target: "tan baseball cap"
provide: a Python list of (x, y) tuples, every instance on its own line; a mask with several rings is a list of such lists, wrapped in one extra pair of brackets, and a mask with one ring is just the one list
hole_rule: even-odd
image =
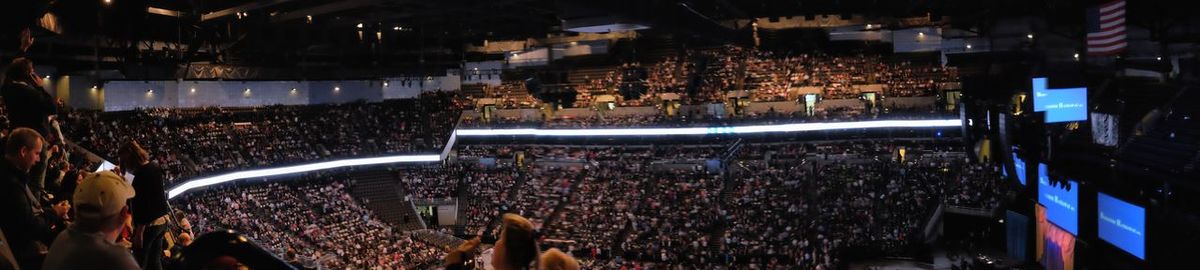
[[(101, 217), (114, 215), (120, 212), (127, 204), (127, 200), (135, 196), (135, 192), (132, 186), (121, 177), (110, 171), (102, 171), (102, 172), (90, 174), (78, 186), (73, 197), (74, 201), (74, 207), (79, 215), (92, 215)], [(80, 207), (85, 205), (89, 207)]]

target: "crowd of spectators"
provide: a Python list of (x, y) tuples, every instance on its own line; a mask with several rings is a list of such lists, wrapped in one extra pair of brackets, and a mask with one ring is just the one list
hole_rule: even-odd
[[(938, 204), (992, 209), (998, 206), (1006, 190), (996, 166), (968, 163), (955, 143), (936, 141), (855, 141), (816, 143), (746, 144), (736, 158), (736, 172), (724, 181), (696, 163), (722, 153), (722, 146), (521, 146), (479, 145), (460, 148), (460, 156), (510, 158), (521, 151), (527, 159), (526, 184), (514, 186), (509, 182), (472, 188), (469, 193), (483, 193), (490, 199), (512, 187), (521, 197), (494, 207), (530, 216), (545, 238), (542, 244), (563, 249), (596, 269), (664, 266), (702, 268), (724, 265), (762, 269), (832, 269), (841, 265), (846, 254), (904, 254), (920, 236), (918, 231)], [(906, 149), (906, 159), (901, 161), (897, 149)], [(489, 217), (469, 217), (483, 222)]]
[[(695, 63), (691, 61), (686, 61), (687, 55), (681, 56), (667, 56), (663, 60), (647, 65), (647, 76), (645, 82), (647, 91), (643, 99), (652, 99), (660, 93), (685, 93), (684, 89), (687, 85), (687, 76), (691, 70), (695, 70)], [(638, 105), (636, 104), (622, 104), (625, 105)]]
[[(683, 104), (699, 104), (725, 101), (725, 91), (748, 90), (752, 99), (761, 102), (795, 100), (797, 95), (789, 92), (798, 87), (817, 87), (823, 99), (858, 99), (861, 91), (857, 87), (874, 84), (882, 85), (882, 91), (876, 94), (891, 97), (936, 96), (941, 88), (958, 89), (959, 74), (956, 68), (943, 66), (934, 58), (888, 56), (880, 54), (851, 54), (841, 55), (818, 53), (779, 53), (736, 46), (723, 46), (714, 48), (690, 49), (678, 55), (670, 55), (651, 62), (625, 62), (606, 69), (579, 69), (572, 72), (586, 72), (584, 76), (568, 84), (578, 91), (575, 107), (590, 106), (595, 95), (618, 94), (618, 89), (635, 85), (646, 89), (639, 98), (617, 100), (621, 106), (647, 106), (662, 93), (679, 93)], [(497, 107), (502, 109), (519, 108), (536, 108), (540, 102), (530, 95), (523, 81), (505, 81), (497, 86), (487, 86), (485, 91), (498, 100)]]
[(484, 90), (487, 97), (496, 99), (496, 107), (503, 109), (513, 109), (536, 108), (542, 103), (529, 93), (526, 87), (525, 81), (503, 81), (500, 85), (494, 86), (487, 85)]
[(740, 115), (725, 115), (717, 116), (700, 111), (682, 111), (674, 116), (667, 116), (661, 113), (645, 114), (604, 115), (594, 114), (584, 117), (559, 116), (550, 118), (536, 119), (496, 118), (486, 122), (474, 117), (463, 117), (461, 126), (467, 128), (576, 128), (618, 128), (641, 127), (713, 127), (737, 125), (761, 125), (815, 122), (828, 122), (872, 120), (923, 119), (954, 117), (932, 106), (911, 107), (907, 106), (889, 106), (875, 112), (862, 108), (845, 107), (816, 109), (811, 116), (802, 111), (788, 112), (775, 111), (772, 107), (764, 112), (750, 112)]
[(224, 229), (236, 230), (260, 242), (277, 254), (295, 264), (310, 268), (345, 269), (412, 269), (433, 264), (444, 255), (443, 249), (414, 239), (409, 233), (397, 231), (377, 218), (347, 191), (354, 181), (316, 174), (297, 181), (234, 185), (228, 185), (186, 195), (177, 201), (200, 233)]
[[(770, 51), (751, 50), (733, 46), (728, 46), (713, 50), (706, 50), (702, 53), (714, 61), (704, 77), (706, 81), (702, 89), (715, 87), (707, 92), (731, 90), (740, 83), (745, 84), (742, 88), (750, 91), (755, 101), (788, 101), (790, 88), (808, 86), (822, 88), (820, 93), (824, 99), (857, 99), (859, 92), (853, 87), (871, 84), (881, 84), (885, 86), (883, 95), (902, 97), (935, 95), (939, 83), (953, 83), (958, 81), (957, 68), (942, 66), (936, 62), (911, 59), (890, 59), (881, 55), (778, 54)], [(744, 64), (744, 77), (739, 77), (738, 71)]]
[(109, 146), (125, 139), (139, 139), (153, 154), (156, 162), (165, 167), (169, 180), (240, 168), (276, 165), (346, 156), (357, 157), (389, 153), (434, 152), (440, 150), (454, 127), (460, 111), (468, 106), (467, 101), (452, 93), (434, 92), (412, 99), (391, 100), (379, 103), (356, 103), (333, 105), (281, 106), (241, 109), (208, 108), (200, 109), (149, 109), (137, 111), (104, 113), (95, 111), (74, 110), (66, 113), (64, 130), (74, 142), (104, 157), (115, 157), (115, 150)]
[[(962, 155), (944, 151), (945, 147), (926, 143), (908, 144), (860, 143), (801, 149), (806, 158), (777, 161), (770, 164), (762, 162), (743, 162), (741, 176), (735, 177), (729, 206), (723, 209), (724, 218), (732, 224), (724, 240), (724, 257), (735, 264), (756, 265), (772, 269), (779, 268), (833, 269), (841, 265), (844, 254), (880, 254), (901, 255), (918, 239), (925, 222), (939, 203), (992, 209), (997, 207), (1006, 190), (997, 168), (993, 166), (968, 163)], [(901, 161), (894, 151), (902, 147), (909, 151), (906, 160)]]
[[(399, 170), (397, 178), (409, 199), (467, 196), (467, 231), (486, 231), (503, 211), (527, 216), (547, 244), (585, 258), (596, 268), (648, 268), (659, 265), (695, 269), (724, 264), (755, 269), (838, 269), (847, 253), (899, 254), (921, 236), (916, 232), (937, 204), (991, 209), (1004, 198), (1005, 186), (995, 166), (972, 163), (938, 144), (871, 142), (812, 145), (750, 145), (728, 178), (705, 169), (699, 162), (719, 155), (721, 147), (606, 147), (516, 146), (463, 148), (462, 156), (512, 158), (518, 150), (530, 159), (518, 169), (452, 164), (441, 167)], [(469, 101), (451, 93), (436, 92), (409, 99), (370, 103), (250, 108), (156, 109), (110, 113), (65, 109), (58, 113), (61, 101), (45, 111), (63, 121), (66, 138), (55, 138), (41, 125), (44, 117), (37, 115), (35, 130), (19, 129), (10, 137), (9, 118), (30, 116), (21, 112), (10, 116), (0, 103), (0, 138), (6, 139), (4, 178), (5, 235), (57, 246), (77, 228), (73, 223), (95, 221), (84, 214), (99, 210), (111, 224), (141, 215), (145, 208), (123, 205), (125, 200), (160, 196), (162, 180), (154, 194), (131, 192), (150, 174), (136, 171), (162, 165), (167, 181), (223, 171), (344, 157), (440, 150)], [(186, 194), (174, 201), (179, 208), (165, 215), (178, 230), (166, 232), (172, 244), (162, 248), (167, 258), (176, 258), (195, 232), (202, 234), (231, 228), (261, 243), (295, 265), (309, 268), (406, 269), (434, 266), (459, 239), (447, 238), (445, 231), (402, 232), (383, 222), (348, 191), (356, 182), (343, 176), (314, 173), (292, 181), (225, 184)], [(857, 99), (856, 85), (883, 84), (887, 96), (931, 96), (943, 84), (957, 81), (956, 69), (905, 60), (891, 61), (878, 56), (779, 55), (736, 47), (694, 51), (647, 65), (644, 83), (650, 93), (682, 93), (687, 104), (720, 101), (725, 90), (750, 89), (756, 101), (785, 101), (794, 86), (820, 86), (825, 99)], [(703, 114), (567, 118), (545, 120), (544, 127), (702, 126), (879, 118), (880, 114), (854, 110), (830, 109), (811, 115), (769, 112), (726, 119)], [(136, 176), (133, 186), (116, 173), (104, 172), (88, 176), (63, 157), (68, 149), (41, 146), (67, 139), (113, 161), (120, 155), (124, 167)], [(488, 91), (501, 108), (530, 108), (538, 105), (521, 82), (506, 82)], [(630, 63), (599, 78), (589, 78), (581, 88), (586, 95), (607, 90), (630, 81), (622, 71), (643, 69), (641, 63)], [(125, 252), (141, 243), (132, 224), (106, 225), (106, 247)], [(4, 80), (5, 103), (26, 105), (10, 98), (9, 89), (42, 87), (29, 62), (26, 70)], [(116, 204), (70, 206), (75, 192), (121, 192)], [(141, 142), (154, 154), (130, 164), (118, 144)], [(55, 185), (33, 187), (25, 175), (39, 162)], [(15, 245), (26, 267), (41, 268), (25, 255), (47, 256), (46, 251)], [(884, 118), (922, 115), (926, 108), (894, 108), (897, 112)], [(21, 51), (33, 43), (26, 29)], [(894, 155), (898, 147), (907, 147), (911, 155)], [(641, 105), (646, 98), (626, 101), (626, 105)], [(156, 225), (163, 225), (157, 216), (148, 217)], [(49, 265), (65, 259), (47, 259)]]

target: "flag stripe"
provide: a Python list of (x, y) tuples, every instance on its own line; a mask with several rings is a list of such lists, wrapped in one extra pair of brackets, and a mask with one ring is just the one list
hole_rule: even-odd
[(1122, 33), (1126, 30), (1124, 25), (1121, 25), (1114, 28), (1101, 32), (1088, 33), (1087, 36), (1089, 39), (1098, 38), (1102, 38), (1114, 35), (1120, 33)]
[(1087, 51), (1089, 55), (1113, 55), (1121, 52), (1128, 47), (1125, 23), (1125, 0), (1117, 0), (1089, 8), (1087, 15), (1087, 25), (1088, 32), (1086, 35)]
[(1089, 44), (1093, 44), (1098, 45), (1108, 44), (1120, 42), (1124, 43), (1123, 42), (1126, 37), (1125, 33), (1121, 33), (1123, 34), (1115, 35), (1106, 39), (1100, 39), (1092, 40), (1094, 39), (1089, 39)]
[(1123, 9), (1107, 14), (1102, 14), (1100, 18), (1102, 20), (1100, 21), (1105, 21), (1124, 16), (1124, 11)]
[(1092, 53), (1111, 52), (1119, 50), (1124, 48), (1128, 45), (1125, 43), (1120, 43), (1116, 44), (1104, 47), (1089, 47), (1087, 52)]
[(1123, 8), (1125, 6), (1125, 2), (1123, 1), (1117, 1), (1105, 4), (1100, 8), (1100, 12), (1105, 13), (1103, 12), (1108, 12), (1119, 8)]
[(1118, 17), (1108, 20), (1102, 20), (1100, 26), (1101, 29), (1109, 29), (1125, 22), (1125, 18), (1123, 17)]

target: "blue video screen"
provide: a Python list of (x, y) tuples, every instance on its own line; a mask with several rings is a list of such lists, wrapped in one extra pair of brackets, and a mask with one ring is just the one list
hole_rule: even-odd
[(1013, 153), (1013, 165), (1017, 180), (1018, 180), (1021, 185), (1026, 185), (1026, 179), (1027, 178), (1026, 171), (1026, 165), (1024, 161), (1018, 157), (1017, 153)]
[(1039, 164), (1038, 179), (1039, 183), (1038, 190), (1038, 202), (1046, 208), (1048, 220), (1073, 235), (1078, 235), (1078, 214), (1077, 210), (1078, 202), (1078, 184), (1074, 181), (1067, 180), (1070, 184), (1069, 189), (1061, 185), (1057, 186), (1052, 186), (1046, 173), (1046, 164)]
[(1068, 89), (1061, 89), (1049, 91), (1049, 98), (1045, 99), (1047, 103), (1044, 109), (1046, 113), (1045, 118), (1046, 123), (1081, 121), (1086, 121), (1088, 116), (1087, 109), (1087, 88), (1070, 88)]
[(1045, 117), (1045, 123), (1051, 123), (1081, 121), (1086, 121), (1088, 116), (1087, 109), (1087, 88), (1074, 88), (1052, 89), (1048, 88), (1046, 78), (1034, 78), (1032, 82), (1032, 88), (1034, 95), (1034, 111), (1039, 112), (1046, 112)]
[(1098, 232), (1099, 238), (1143, 260), (1145, 259), (1145, 221), (1146, 217), (1144, 208), (1121, 200), (1099, 192), (1097, 196), (1098, 220)]
[(1032, 91), (1034, 95), (1033, 101), (1034, 111), (1036, 112), (1040, 112), (1044, 111), (1046, 99), (1049, 95), (1048, 82), (1047, 78), (1032, 78)]

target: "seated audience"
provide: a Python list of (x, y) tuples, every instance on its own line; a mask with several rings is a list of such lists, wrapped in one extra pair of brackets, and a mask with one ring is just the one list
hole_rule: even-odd
[(42, 268), (47, 270), (94, 269), (101, 267), (108, 269), (141, 269), (127, 247), (120, 245), (118, 241), (124, 225), (132, 216), (127, 200), (135, 197), (134, 188), (122, 178), (114, 173), (107, 171), (93, 174), (83, 181), (74, 197), (77, 218), (77, 222), (64, 232), (58, 235), (51, 246)]

